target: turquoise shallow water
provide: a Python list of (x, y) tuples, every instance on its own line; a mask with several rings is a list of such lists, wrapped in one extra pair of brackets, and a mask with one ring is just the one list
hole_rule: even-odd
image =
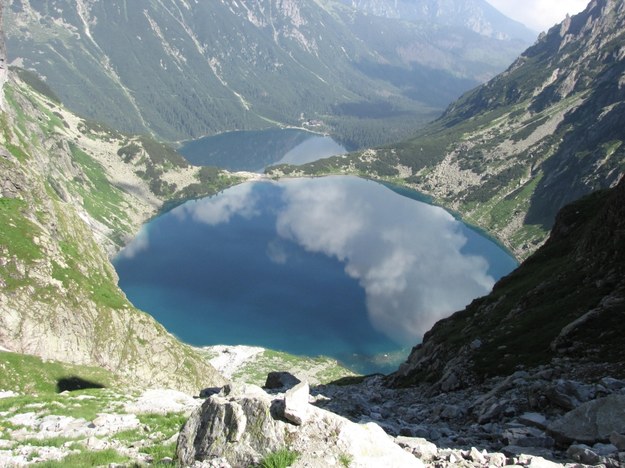
[(331, 355), (359, 372), (391, 372), (434, 322), (489, 291), (495, 280), (515, 268), (516, 261), (492, 242), (459, 222), (443, 210), (401, 195), (378, 183), (350, 177), (325, 178), (249, 183), (234, 187), (215, 197), (189, 202), (150, 222), (139, 235), (114, 261), (124, 291), (136, 306), (148, 312), (181, 339), (195, 345), (228, 344), (257, 345), (303, 355)]

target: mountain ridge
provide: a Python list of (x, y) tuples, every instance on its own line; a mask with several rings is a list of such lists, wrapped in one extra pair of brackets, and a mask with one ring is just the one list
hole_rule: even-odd
[[(502, 69), (524, 46), (510, 41), (491, 39), (461, 27), (448, 27), (368, 17), (333, 0), (321, 2), (270, 1), (262, 3), (246, 0), (229, 5), (222, 2), (191, 3), (179, 0), (125, 2), (118, 4), (96, 0), (48, 0), (41, 2), (9, 0), (5, 19), (12, 58), (25, 68), (36, 70), (69, 108), (86, 117), (106, 123), (110, 127), (134, 133), (151, 133), (170, 142), (228, 131), (282, 126), (299, 126), (316, 119), (350, 146), (363, 146), (368, 140), (397, 138), (430, 119), (460, 93)], [(367, 118), (366, 111), (370, 106), (386, 106), (386, 119)], [(433, 80), (446, 79), (446, 87), (439, 87), (437, 102), (429, 102)], [(483, 56), (470, 52), (469, 47), (481, 49)], [(428, 39), (428, 32), (435, 33), (436, 40)]]

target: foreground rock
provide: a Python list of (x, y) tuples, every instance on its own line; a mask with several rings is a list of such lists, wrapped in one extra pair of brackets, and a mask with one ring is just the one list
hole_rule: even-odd
[[(425, 385), (408, 388), (389, 388), (383, 377), (375, 376), (364, 379), (361, 383), (349, 386), (320, 386), (311, 390), (318, 400), (315, 404), (362, 424), (374, 422), (395, 438), (395, 442), (432, 468), (530, 466), (579, 468), (583, 466), (610, 467), (624, 467), (625, 461), (625, 381), (611, 378), (580, 378), (596, 370), (595, 364), (558, 360), (549, 365), (515, 373), (507, 377), (497, 377), (467, 389), (431, 394), (431, 386)], [(571, 372), (580, 374), (574, 378)], [(568, 411), (571, 404), (576, 408)]]
[(594, 444), (602, 442), (608, 442), (612, 434), (616, 434), (612, 438), (616, 440), (621, 433), (625, 433), (625, 395), (610, 395), (610, 396), (585, 403), (557, 420), (547, 428), (558, 439), (570, 443), (575, 441), (590, 444)]
[(333, 413), (302, 402), (302, 396), (308, 385), (304, 383), (293, 388), (294, 405), (286, 412), (306, 416), (298, 419), (301, 424), (294, 424), (286, 418), (295, 419), (292, 414), (285, 414), (286, 403), (283, 395), (271, 396), (259, 387), (251, 385), (237, 386), (226, 386), (219, 395), (213, 395), (193, 414), (183, 428), (178, 440), (177, 455), (180, 463), (185, 467), (220, 460), (221, 466), (243, 467), (259, 463), (266, 455), (284, 448), (298, 452), (300, 456), (293, 466), (320, 467), (339, 466), (349, 459), (351, 467), (424, 467), (423, 463), (413, 455), (402, 449), (375, 423), (357, 424)]

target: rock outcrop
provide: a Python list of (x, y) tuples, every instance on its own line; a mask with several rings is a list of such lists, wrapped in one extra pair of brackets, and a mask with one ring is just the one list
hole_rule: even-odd
[[(193, 413), (183, 428), (178, 439), (177, 453), (179, 462), (184, 466), (214, 462), (223, 467), (246, 467), (259, 462), (270, 453), (286, 448), (299, 454), (297, 461), (291, 466), (323, 467), (338, 466), (349, 460), (349, 466), (378, 468), (389, 467), (423, 467), (423, 463), (413, 455), (403, 450), (376, 424), (356, 424), (336, 414), (320, 409), (297, 397), (296, 410), (288, 401), (289, 395), (270, 396), (259, 387), (247, 385), (243, 386), (226, 386), (220, 394), (211, 396), (201, 407)], [(307, 384), (303, 383), (293, 389), (300, 395), (308, 397)], [(299, 423), (293, 424), (293, 413), (308, 415), (305, 419), (297, 419)]]

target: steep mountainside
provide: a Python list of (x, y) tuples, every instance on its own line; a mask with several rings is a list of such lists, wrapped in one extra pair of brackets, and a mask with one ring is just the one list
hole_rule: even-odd
[(320, 121), (347, 143), (360, 146), (407, 136), (410, 131), (435, 115), (460, 94), (504, 68), (528, 42), (486, 37), (466, 27), (425, 21), (411, 22), (368, 16), (335, 0), (314, 1), (270, 0), (261, 2), (246, 0), (234, 2), (170, 0), (138, 0), (113, 2), (106, 0), (9, 0), (5, 20), (8, 33), (10, 58), (26, 68), (36, 70), (73, 111), (125, 131), (150, 132), (171, 141), (231, 130), (262, 128), (280, 123), (300, 126), (312, 121)]
[(448, 26), (465, 27), (481, 35), (502, 39), (521, 39), (530, 42), (535, 40), (535, 34), (525, 26), (505, 16), (484, 0), (466, 0), (462, 2), (451, 0), (340, 0), (343, 4), (350, 5), (372, 15), (409, 21), (427, 21)]
[(449, 107), (445, 114), (414, 138), (398, 145), (368, 151), (350, 158), (336, 158), (310, 165), (303, 171), (314, 173), (347, 171), (388, 178), (432, 195), (437, 202), (461, 213), (465, 219), (482, 227), (497, 236), (520, 257), (526, 256), (544, 241), (559, 208), (589, 192), (614, 185), (625, 171), (625, 2), (614, 0), (593, 0), (585, 11), (553, 28), (517, 59), (509, 69), (486, 84), (468, 93)]
[(625, 376), (625, 177), (615, 188), (595, 193), (568, 206), (560, 211), (549, 240), (514, 272), (497, 283), (490, 295), (476, 300), (465, 309), (439, 322), (425, 335), (423, 343), (414, 348), (408, 360), (391, 379), (397, 386), (427, 381), (446, 391), (466, 386), (491, 375), (508, 375), (516, 370), (549, 363), (553, 359), (571, 358), (578, 366), (585, 363), (597, 363), (598, 375)]
[[(123, 135), (89, 123), (68, 112), (32, 74), (17, 70), (5, 86), (6, 110), (0, 117), (0, 348), (75, 363), (101, 366), (123, 377), (125, 381), (147, 385), (167, 385), (191, 392), (224, 381), (204, 358), (189, 347), (180, 343), (148, 315), (135, 309), (117, 287), (117, 276), (106, 254), (113, 252), (168, 200), (214, 192), (241, 179), (211, 168), (191, 167), (175, 152), (147, 138)], [(20, 76), (48, 95), (42, 95), (26, 84)]]
[[(0, 26), (0, 90), (3, 86), (7, 79), (7, 58), (5, 45), (5, 41), (4, 30)], [(0, 110), (4, 108), (4, 96), (0, 92)], [(3, 9), (4, 8), (0, 7), (0, 25), (3, 24)]]

